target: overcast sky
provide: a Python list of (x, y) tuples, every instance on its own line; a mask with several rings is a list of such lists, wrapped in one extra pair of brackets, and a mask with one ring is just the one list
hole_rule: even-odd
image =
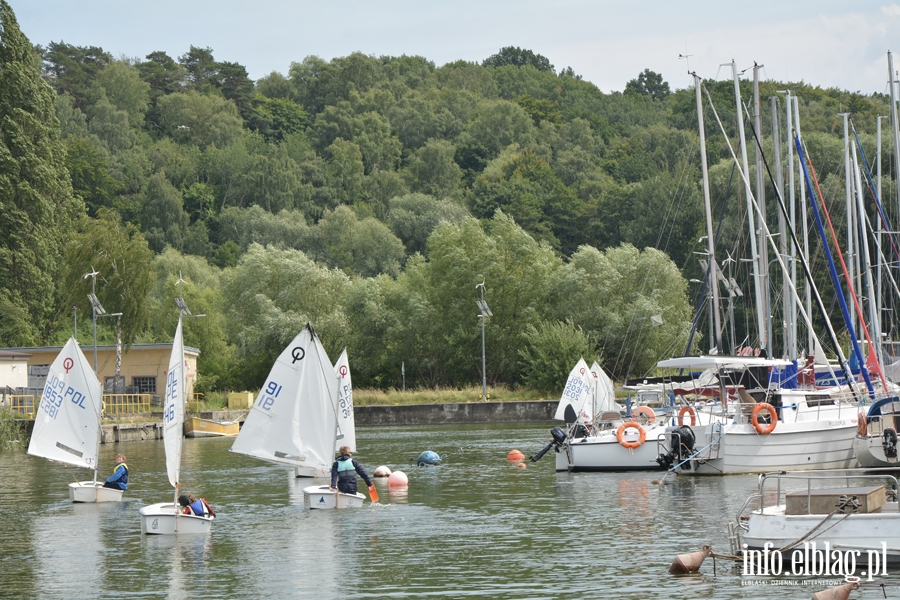
[(291, 63), (313, 54), (327, 60), (357, 51), (372, 55), (421, 55), (439, 65), (460, 59), (479, 62), (505, 46), (518, 46), (546, 56), (558, 71), (568, 66), (606, 92), (620, 90), (645, 68), (661, 73), (674, 89), (690, 86), (689, 69), (706, 78), (727, 78), (730, 68), (719, 66), (734, 59), (740, 71), (752, 67), (754, 61), (764, 65), (763, 79), (796, 81), (866, 93), (887, 92), (887, 51), (900, 52), (900, 4), (862, 0), (759, 0), (755, 3), (654, 0), (457, 0), (444, 2), (403, 0), (319, 0), (8, 0), (30, 42), (45, 45), (54, 40), (81, 46), (99, 46), (116, 56), (141, 57), (160, 49), (176, 59), (192, 46), (212, 48), (216, 59), (244, 64), (253, 80), (274, 71), (286, 74)]

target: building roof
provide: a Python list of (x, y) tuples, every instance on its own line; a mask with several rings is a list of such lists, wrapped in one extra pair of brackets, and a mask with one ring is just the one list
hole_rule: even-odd
[[(44, 347), (6, 348), (0, 348), (0, 357), (4, 353), (8, 353), (17, 354), (22, 357), (29, 358), (33, 353), (53, 352), (58, 353), (62, 351), (63, 346), (48, 346)], [(173, 343), (165, 344), (132, 344), (128, 351), (143, 350), (171, 350)], [(116, 351), (116, 345), (97, 345), (97, 351)], [(184, 349), (186, 353), (199, 355), (201, 350), (186, 345)], [(93, 344), (88, 345), (79, 345), (83, 351), (93, 351)]]
[(32, 356), (32, 354), (30, 354), (10, 349), (0, 349), (0, 360), (12, 361), (19, 360), (26, 360)]

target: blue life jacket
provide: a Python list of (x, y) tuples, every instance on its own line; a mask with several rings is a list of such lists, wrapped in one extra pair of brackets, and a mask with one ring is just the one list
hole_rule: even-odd
[(193, 515), (204, 516), (205, 511), (203, 503), (200, 498), (195, 501), (187, 506), (189, 507)]
[(120, 489), (127, 490), (128, 476), (128, 468), (126, 463), (118, 463), (112, 475), (107, 479), (107, 483), (114, 483), (118, 485)]

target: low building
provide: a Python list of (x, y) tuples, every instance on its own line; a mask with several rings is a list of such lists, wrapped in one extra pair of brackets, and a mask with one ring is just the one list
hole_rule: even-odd
[[(106, 394), (150, 395), (156, 404), (163, 395), (172, 348), (171, 344), (135, 344), (126, 352), (122, 352), (118, 379), (116, 375), (116, 345), (97, 346), (95, 363), (94, 346), (81, 345), (81, 349), (90, 365), (95, 365)], [(61, 345), (56, 347), (0, 348), (0, 389), (10, 388), (16, 394), (29, 394), (39, 398), (42, 393), (50, 366), (62, 350)], [(197, 359), (200, 353), (197, 348), (184, 347), (185, 363), (186, 391), (189, 402), (192, 398), (197, 372)]]

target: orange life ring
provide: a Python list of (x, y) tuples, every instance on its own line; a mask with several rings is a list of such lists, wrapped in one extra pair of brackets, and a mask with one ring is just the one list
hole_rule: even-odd
[(683, 406), (679, 412), (678, 418), (678, 422), (679, 426), (684, 426), (684, 416), (689, 413), (691, 418), (690, 426), (697, 426), (697, 416), (696, 412), (694, 408), (690, 406)]
[[(642, 426), (639, 423), (632, 421), (621, 424), (619, 427), (616, 434), (617, 440), (622, 446), (628, 449), (635, 449), (642, 445), (646, 439), (646, 432)], [(638, 441), (626, 441), (623, 439), (624, 433), (627, 428), (637, 429), (639, 433), (639, 437)]]
[[(771, 404), (765, 403), (758, 403), (754, 408), (752, 412), (751, 421), (757, 432), (764, 435), (769, 434), (774, 430), (777, 424), (777, 413), (775, 409)], [(768, 411), (770, 416), (771, 421), (765, 429), (759, 422), (758, 415), (764, 409)]]
[(637, 415), (643, 414), (647, 416), (649, 425), (655, 423), (656, 417), (655, 413), (652, 408), (645, 406), (640, 406), (635, 411)]
[(864, 437), (868, 437), (867, 424), (867, 420), (865, 412), (860, 412), (858, 416), (858, 427), (857, 431), (859, 436)]

